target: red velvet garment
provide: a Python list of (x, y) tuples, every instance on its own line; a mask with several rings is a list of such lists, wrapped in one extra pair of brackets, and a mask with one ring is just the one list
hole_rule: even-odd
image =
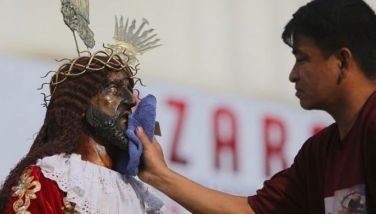
[(26, 170), (20, 178), (18, 182), (12, 189), (11, 193), (11, 197), (6, 208), (5, 212), (6, 214), (15, 213), (22, 210), (27, 211), (31, 213), (46, 214), (63, 213), (64, 209), (64, 204), (63, 199), (67, 194), (60, 190), (56, 182), (52, 180), (45, 177), (42, 173), (40, 168), (36, 166), (31, 166)]

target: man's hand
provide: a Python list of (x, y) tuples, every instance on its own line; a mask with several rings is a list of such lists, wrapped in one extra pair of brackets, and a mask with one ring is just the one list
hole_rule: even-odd
[(141, 180), (150, 184), (171, 198), (191, 212), (196, 213), (216, 214), (219, 213), (234, 213), (238, 214), (249, 213), (254, 213), (248, 203), (247, 197), (236, 196), (210, 189), (192, 181), (168, 168), (164, 159), (162, 150), (155, 137), (151, 143), (141, 127), (137, 127), (136, 132), (143, 146), (143, 166), (138, 175)]
[(164, 159), (163, 152), (160, 145), (155, 138), (150, 142), (146, 134), (141, 127), (137, 127), (136, 131), (137, 135), (141, 142), (143, 146), (143, 153), (142, 157), (143, 161), (143, 165), (138, 174), (139, 178), (143, 181), (152, 185), (157, 182), (159, 178), (163, 177), (163, 175), (169, 171), (166, 163)]

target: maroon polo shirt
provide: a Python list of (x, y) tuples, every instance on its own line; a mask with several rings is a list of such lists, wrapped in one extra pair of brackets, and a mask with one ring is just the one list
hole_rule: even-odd
[(337, 124), (332, 124), (317, 134), (306, 141), (295, 158), (293, 164), (288, 168), (276, 174), (269, 180), (265, 181), (263, 188), (257, 191), (256, 195), (248, 197), (249, 204), (257, 214), (284, 213), (310, 213), (314, 214), (323, 213), (370, 213), (375, 212), (376, 195), (376, 93), (373, 93), (362, 108), (352, 128), (342, 141), (340, 139)]

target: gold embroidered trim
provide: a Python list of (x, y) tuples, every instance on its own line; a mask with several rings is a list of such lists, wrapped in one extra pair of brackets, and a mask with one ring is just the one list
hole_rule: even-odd
[(27, 211), (30, 205), (30, 201), (31, 199), (35, 199), (37, 198), (36, 193), (41, 190), (41, 185), (39, 181), (34, 180), (34, 176), (31, 176), (31, 169), (27, 169), (21, 176), (20, 180), (17, 186), (13, 186), (11, 191), (15, 192), (11, 195), (14, 197), (18, 196), (18, 200), (13, 203), (13, 209), (16, 214), (31, 214), (31, 212)]
[(63, 207), (61, 208), (64, 214), (76, 214), (80, 212), (75, 211), (75, 203), (69, 202), (65, 196), (63, 199)]

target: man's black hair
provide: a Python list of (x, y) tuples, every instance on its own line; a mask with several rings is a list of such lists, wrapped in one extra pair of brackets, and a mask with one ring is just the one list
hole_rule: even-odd
[(370, 79), (376, 79), (376, 16), (374, 11), (362, 0), (314, 0), (299, 9), (285, 27), (282, 37), (283, 41), (292, 48), (294, 45), (294, 36), (298, 34), (312, 38), (320, 49), (325, 57), (329, 56), (337, 50), (341, 48), (347, 48), (351, 51), (354, 58), (366, 76)]

